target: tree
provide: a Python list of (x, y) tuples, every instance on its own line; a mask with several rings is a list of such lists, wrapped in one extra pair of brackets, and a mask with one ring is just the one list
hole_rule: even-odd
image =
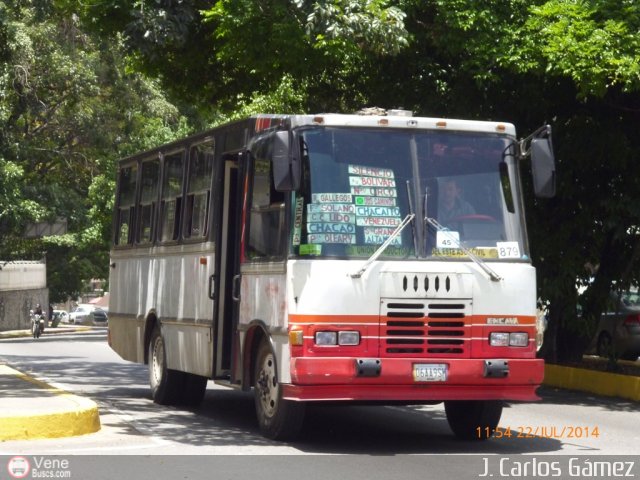
[[(353, 110), (361, 107), (367, 98), (363, 88), (368, 76), (362, 75), (364, 62), (372, 56), (379, 58), (396, 52), (409, 43), (403, 23), (404, 13), (398, 8), (380, 0), (350, 0), (312, 1), (270, 0), (258, 2), (251, 0), (220, 0), (214, 3), (198, 0), (141, 2), (132, 4), (121, 0), (112, 0), (84, 6), (75, 2), (65, 2), (69, 13), (77, 13), (87, 27), (104, 36), (122, 33), (138, 68), (159, 80), (173, 97), (194, 105), (214, 119), (217, 114), (228, 115), (251, 103), (252, 96), (261, 97), (272, 95), (286, 84), (305, 97), (305, 107), (312, 110)], [(290, 79), (283, 83), (284, 76)]]
[[(47, 256), (50, 295), (53, 301), (66, 300), (67, 296), (76, 297), (90, 277), (106, 278), (108, 271), (108, 253), (115, 174), (115, 162), (119, 157), (160, 144), (190, 131), (186, 117), (163, 97), (155, 82), (137, 73), (131, 73), (122, 50), (122, 41), (116, 37), (96, 41), (82, 31), (75, 17), (61, 14), (49, 4), (0, 2), (0, 36), (6, 40), (0, 50), (0, 161), (0, 258)], [(69, 232), (64, 236), (27, 240), (21, 238), (27, 223), (53, 220), (59, 217), (67, 218)]]

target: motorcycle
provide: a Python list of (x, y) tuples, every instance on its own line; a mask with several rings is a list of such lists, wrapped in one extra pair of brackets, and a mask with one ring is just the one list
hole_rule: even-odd
[(37, 314), (31, 311), (31, 329), (33, 336), (36, 340), (44, 332), (45, 326), (45, 320), (43, 314)]

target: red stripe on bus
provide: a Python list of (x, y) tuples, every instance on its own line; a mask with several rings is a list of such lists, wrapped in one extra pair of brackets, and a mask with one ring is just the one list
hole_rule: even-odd
[[(402, 320), (402, 318), (381, 316), (379, 315), (317, 315), (289, 314), (289, 324), (316, 324), (318, 323), (331, 324), (349, 323), (362, 324), (378, 323), (381, 319), (384, 321), (389, 320)], [(496, 318), (498, 315), (469, 315), (462, 318), (450, 317), (441, 318), (420, 317), (422, 318), (435, 321), (442, 320), (452, 320), (463, 321), (465, 325), (472, 325), (494, 327), (520, 327), (524, 326), (529, 327), (536, 325), (536, 316), (503, 316), (499, 317), (517, 318), (518, 324), (499, 324), (487, 323), (489, 318)]]

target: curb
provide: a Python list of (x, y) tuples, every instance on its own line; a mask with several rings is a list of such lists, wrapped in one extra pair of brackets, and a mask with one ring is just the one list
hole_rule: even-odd
[[(91, 326), (84, 326), (80, 327), (47, 327), (42, 335), (44, 337), (49, 336), (55, 334), (62, 334), (89, 331), (93, 330)], [(6, 331), (0, 332), (0, 339), (13, 338), (32, 337), (31, 331), (27, 329), (28, 330), (20, 330)]]
[(548, 386), (597, 394), (604, 396), (618, 397), (634, 401), (640, 402), (640, 377), (578, 368), (561, 366), (552, 364), (545, 364), (545, 374), (543, 384)]
[(13, 414), (0, 413), (0, 441), (15, 440), (28, 440), (42, 438), (57, 438), (82, 435), (99, 431), (101, 427), (97, 404), (91, 400), (77, 396), (63, 390), (51, 386), (12, 368), (6, 365), (0, 365), (0, 375), (12, 376), (16, 379), (27, 382), (38, 388), (46, 391), (48, 395), (53, 395), (64, 401), (69, 407), (53, 409), (49, 411), (38, 409), (38, 413), (34, 415), (22, 413)]

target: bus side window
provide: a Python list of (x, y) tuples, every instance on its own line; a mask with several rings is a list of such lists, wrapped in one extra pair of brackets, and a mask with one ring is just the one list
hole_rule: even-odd
[(248, 228), (249, 232), (249, 238), (246, 255), (249, 260), (254, 260), (282, 258), (284, 254), (285, 236), (284, 228), (285, 208), (283, 192), (277, 192), (273, 185), (272, 164), (267, 154), (261, 155), (259, 151), (255, 158), (250, 215)]
[(187, 186), (184, 234), (184, 238), (197, 238), (206, 236), (208, 232), (208, 222), (209, 204), (211, 196), (211, 184), (213, 172), (214, 152), (214, 142), (210, 141), (196, 146), (191, 149), (189, 160), (189, 174)]
[(139, 222), (138, 224), (137, 239), (138, 243), (151, 243), (153, 240), (153, 236), (155, 228), (155, 218), (159, 177), (159, 160), (154, 160), (142, 162), (141, 183), (141, 195), (138, 207)]
[(184, 156), (182, 151), (171, 155), (166, 155), (164, 159), (164, 174), (161, 205), (160, 234), (160, 241), (164, 242), (178, 240), (182, 205), (182, 192), (184, 164)]
[(115, 245), (123, 246), (131, 244), (133, 240), (132, 235), (133, 231), (132, 224), (135, 201), (135, 197), (137, 176), (137, 164), (121, 169), (119, 179), (119, 186), (117, 218), (117, 228), (114, 240)]

